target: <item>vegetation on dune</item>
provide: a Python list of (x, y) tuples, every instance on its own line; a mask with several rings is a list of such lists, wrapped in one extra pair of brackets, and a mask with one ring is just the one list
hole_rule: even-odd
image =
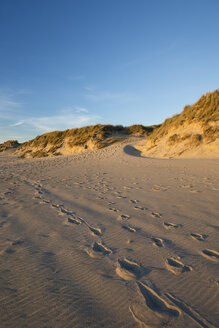
[(19, 151), (22, 152), (22, 157), (30, 156), (33, 157), (43, 157), (51, 155), (60, 155), (59, 150), (67, 141), (67, 145), (71, 148), (76, 147), (81, 147), (85, 149), (89, 148), (89, 142), (92, 142), (94, 148), (99, 149), (122, 141), (129, 136), (146, 136), (150, 134), (154, 129), (158, 127), (157, 125), (147, 127), (142, 125), (133, 125), (128, 127), (124, 127), (121, 125), (112, 126), (114, 125), (106, 125), (98, 124), (96, 125), (79, 128), (70, 129), (62, 131), (55, 131), (43, 134), (29, 141), (22, 144), (18, 147)]
[(98, 125), (89, 126), (62, 131), (55, 131), (51, 132), (38, 136), (32, 140), (24, 143), (20, 146), (42, 146), (45, 148), (48, 144), (57, 146), (61, 145), (65, 138), (69, 138), (69, 142), (72, 146), (83, 145), (91, 138), (99, 140), (103, 140), (108, 137), (114, 134), (146, 136), (152, 132), (156, 126), (146, 127), (142, 125), (133, 125), (129, 127), (124, 127), (121, 125), (114, 126), (112, 125), (106, 125), (96, 124)]
[(153, 131), (159, 127), (160, 127), (160, 123), (159, 125), (146, 126), (140, 125), (134, 125), (127, 127), (128, 133), (131, 134), (142, 136), (146, 136), (150, 135)]
[(18, 141), (16, 140), (9, 140), (1, 144), (0, 145), (0, 152), (10, 149), (16, 148), (20, 145)]
[(218, 137), (219, 139), (219, 129), (218, 127), (214, 127), (210, 126), (211, 127), (206, 127), (203, 132), (203, 137), (207, 142), (211, 142), (215, 141)]
[(175, 144), (178, 143), (185, 142), (185, 141), (191, 145), (195, 146), (199, 145), (202, 140), (202, 135), (198, 134), (186, 134), (184, 135), (174, 134), (170, 136), (168, 140), (168, 143), (170, 146)]
[(59, 145), (63, 140), (65, 136), (66, 131), (55, 131), (43, 134), (43, 135), (38, 136), (35, 138), (27, 142), (23, 143), (20, 147), (27, 146), (31, 146), (36, 147), (40, 146), (45, 147), (49, 144), (54, 145)]
[[(183, 111), (179, 114), (165, 120), (159, 127), (152, 132), (149, 139), (155, 143), (161, 138), (165, 135), (168, 134), (171, 129), (175, 129), (185, 124), (198, 123), (202, 125), (203, 129), (203, 135), (202, 137), (209, 141), (214, 141), (218, 136), (218, 127), (216, 126), (212, 127), (211, 124), (217, 123), (219, 120), (219, 90), (215, 90), (215, 91), (211, 93), (209, 92), (201, 97), (195, 104), (185, 106)], [(170, 137), (169, 143), (179, 142), (179, 138), (174, 135)]]
[[(88, 149), (100, 149), (123, 141), (131, 136), (149, 136), (148, 150), (156, 148), (158, 142), (166, 136), (165, 142), (170, 147), (183, 142), (186, 146), (197, 147), (202, 143), (210, 143), (215, 141), (219, 136), (218, 122), (219, 120), (219, 90), (215, 90), (214, 92), (205, 94), (194, 104), (185, 106), (183, 112), (165, 120), (161, 125), (145, 126), (138, 124), (127, 127), (120, 125), (107, 125), (99, 124), (60, 131), (55, 131), (43, 134), (27, 142), (20, 144), (15, 140), (10, 140), (0, 145), (0, 151), (16, 148), (21, 157), (45, 157), (53, 155), (57, 156), (63, 153), (69, 153), (81, 151)], [(197, 124), (184, 131), (184, 127), (189, 127), (192, 123)], [(191, 130), (195, 126), (194, 132)]]

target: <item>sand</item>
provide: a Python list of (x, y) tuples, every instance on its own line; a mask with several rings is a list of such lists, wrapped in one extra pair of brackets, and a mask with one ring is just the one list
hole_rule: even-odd
[(0, 314), (0, 327), (43, 327), (47, 328), (108, 327), (124, 328), (145, 327), (216, 327), (219, 321), (218, 308), (218, 294), (219, 282), (218, 273), (219, 255), (218, 232), (218, 196), (219, 192), (218, 169), (219, 159), (158, 159), (142, 157), (140, 153), (133, 148), (133, 144), (122, 144), (99, 150), (76, 155), (37, 159), (21, 159), (11, 155), (0, 154), (0, 297), (1, 301)]
[[(178, 127), (174, 127), (166, 129), (166, 134), (163, 135), (155, 141), (151, 138), (146, 138), (137, 144), (136, 146), (144, 157), (167, 158), (215, 158), (219, 159), (219, 138), (216, 132), (214, 133), (215, 139), (210, 140), (204, 137), (205, 133), (204, 126), (200, 123), (195, 123), (187, 123), (183, 124)], [(214, 122), (215, 124), (211, 126), (219, 129), (217, 122)], [(177, 140), (170, 142), (171, 137), (175, 136)]]

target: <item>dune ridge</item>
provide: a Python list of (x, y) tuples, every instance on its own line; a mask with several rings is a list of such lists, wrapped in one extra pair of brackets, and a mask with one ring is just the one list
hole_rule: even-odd
[(40, 135), (29, 141), (20, 144), (15, 140), (10, 140), (0, 145), (0, 152), (8, 150), (14, 150), (14, 153), (18, 155), (22, 158), (35, 158), (53, 156), (74, 154), (88, 151), (89, 150), (96, 150), (129, 140), (133, 139), (133, 137), (143, 137), (149, 135), (158, 125), (148, 126), (144, 126), (139, 124), (126, 127), (119, 125), (114, 126), (109, 124), (107, 125), (97, 124), (92, 126), (88, 126), (80, 128), (68, 129), (64, 131), (54, 131)]
[(165, 120), (162, 125), (152, 132), (145, 142), (141, 142), (136, 148), (141, 151), (146, 156), (165, 158), (176, 157), (199, 157), (204, 158), (208, 157), (217, 158), (219, 157), (219, 90), (215, 90), (214, 92), (209, 92), (201, 97), (193, 106), (187, 105), (181, 113)]

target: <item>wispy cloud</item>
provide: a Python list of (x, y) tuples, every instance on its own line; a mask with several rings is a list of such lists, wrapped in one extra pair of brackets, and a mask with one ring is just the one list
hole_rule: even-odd
[(79, 127), (85, 125), (93, 124), (97, 122), (97, 121), (101, 119), (98, 115), (90, 114), (84, 113), (86, 114), (69, 113), (71, 114), (63, 114), (51, 116), (37, 117), (32, 117), (24, 119), (21, 121), (16, 122), (11, 125), (15, 127), (23, 124), (24, 125), (35, 129), (41, 132), (47, 132), (55, 130), (61, 130), (69, 128)]
[(19, 126), (25, 123), (23, 122), (25, 121), (19, 121), (15, 123), (8, 125), (11, 127)]
[(82, 113), (80, 112), (87, 113), (90, 111), (88, 109), (80, 106), (69, 106), (62, 108), (59, 112), (59, 113), (67, 115), (77, 113)]
[(84, 86), (84, 89), (87, 91), (93, 91), (97, 88), (96, 87), (95, 85), (88, 85)]
[(27, 90), (23, 89), (16, 91), (7, 90), (0, 89), (0, 120), (2, 139), (9, 138), (11, 139), (15, 134), (20, 135), (19, 140), (26, 135), (25, 139), (38, 133), (50, 132), (48, 131), (69, 129), (86, 125), (94, 124), (101, 121), (101, 117), (93, 113), (90, 113), (88, 109), (82, 106), (71, 106), (65, 107), (54, 113), (43, 115), (35, 116), (25, 109), (27, 104), (16, 100), (20, 100), (20, 95), (26, 94)]
[(9, 111), (14, 110), (14, 109), (22, 106), (22, 103), (21, 102), (13, 101), (10, 96), (4, 96), (0, 95), (0, 112), (5, 112)]
[(16, 96), (22, 93), (19, 92), (24, 92), (20, 90), (16, 92), (12, 92), (11, 90), (0, 89), (0, 117), (5, 119), (10, 118), (13, 113), (17, 112), (18, 108), (22, 107), (23, 103), (19, 101), (16, 101)]
[(88, 109), (87, 109), (83, 107), (76, 106), (75, 109), (77, 113), (83, 112), (84, 113), (88, 113), (89, 112)]

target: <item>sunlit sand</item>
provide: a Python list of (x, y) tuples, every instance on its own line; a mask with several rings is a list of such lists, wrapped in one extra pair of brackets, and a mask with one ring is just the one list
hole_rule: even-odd
[(217, 238), (218, 228), (218, 159), (158, 159), (142, 157), (140, 152), (134, 149), (134, 143), (116, 145), (103, 149), (74, 155), (39, 159), (23, 159), (5, 154), (0, 154), (0, 260), (0, 295), (1, 299), (0, 327), (97, 327), (175, 327), (216, 327), (218, 323), (218, 264), (219, 258)]

